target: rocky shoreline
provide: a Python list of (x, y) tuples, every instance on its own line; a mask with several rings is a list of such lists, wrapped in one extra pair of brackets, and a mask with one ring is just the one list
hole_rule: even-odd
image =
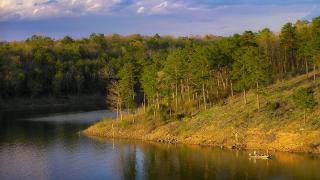
[[(243, 150), (258, 150), (303, 153), (311, 153), (320, 154), (320, 144), (310, 142), (310, 143), (303, 142), (310, 139), (320, 138), (320, 133), (316, 131), (315, 132), (299, 133), (271, 133), (267, 134), (256, 131), (250, 130), (242, 137), (240, 138), (239, 142), (235, 142), (234, 136), (226, 136), (222, 142), (220, 142), (212, 135), (201, 135), (196, 133), (188, 136), (177, 136), (173, 135), (168, 132), (163, 131), (163, 127), (159, 127), (152, 131), (138, 130), (138, 127), (134, 125), (129, 128), (114, 128), (106, 126), (99, 126), (99, 123), (90, 127), (81, 133), (87, 136), (92, 136), (102, 138), (110, 138), (127, 139), (149, 141), (161, 143), (180, 144), (185, 144), (207, 146), (230, 149)], [(216, 136), (221, 136), (218, 132)]]

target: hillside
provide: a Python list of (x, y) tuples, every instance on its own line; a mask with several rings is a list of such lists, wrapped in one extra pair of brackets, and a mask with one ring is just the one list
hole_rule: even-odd
[(147, 115), (140, 112), (135, 115), (135, 122), (132, 121), (130, 116), (125, 117), (123, 121), (118, 121), (107, 119), (93, 125), (84, 131), (84, 134), (92, 136), (124, 138), (129, 138), (172, 143), (181, 143), (217, 146), (229, 148), (233, 147), (247, 149), (264, 149), (294, 152), (309, 152), (320, 153), (320, 109), (319, 105), (311, 112), (307, 112), (307, 120), (306, 125), (303, 120), (303, 111), (296, 107), (292, 100), (291, 96), (294, 90), (301, 87), (312, 87), (315, 91), (315, 95), (318, 102), (320, 102), (320, 79), (314, 82), (311, 74), (294, 77), (293, 79), (280, 81), (264, 89), (264, 93), (261, 97), (261, 108), (259, 112), (256, 107), (256, 96), (253, 90), (247, 93), (248, 104), (244, 106), (241, 93), (199, 113), (192, 117), (188, 117), (178, 120), (165, 122), (161, 121), (155, 121)]

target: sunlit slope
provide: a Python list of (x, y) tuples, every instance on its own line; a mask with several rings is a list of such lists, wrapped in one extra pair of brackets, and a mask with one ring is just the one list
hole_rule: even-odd
[(182, 143), (208, 145), (243, 148), (250, 149), (265, 149), (285, 151), (320, 152), (320, 104), (314, 110), (307, 113), (307, 120), (304, 124), (303, 117), (303, 111), (294, 104), (291, 97), (295, 89), (302, 87), (312, 87), (315, 91), (315, 95), (318, 102), (320, 102), (320, 78), (313, 82), (313, 76), (310, 74), (301, 76), (288, 80), (279, 81), (268, 87), (264, 88), (261, 98), (261, 108), (258, 112), (256, 101), (256, 95), (254, 91), (250, 91), (247, 95), (248, 102), (245, 106), (243, 102), (243, 97), (239, 94), (224, 101), (206, 110), (202, 111), (193, 117), (183, 119), (178, 121), (162, 122), (155, 121), (148, 117), (142, 113), (138, 113), (135, 118), (135, 122), (132, 121), (131, 116), (126, 117), (123, 121), (116, 121), (104, 120), (88, 128), (84, 133), (89, 135), (109, 137), (130, 138), (175, 143)]

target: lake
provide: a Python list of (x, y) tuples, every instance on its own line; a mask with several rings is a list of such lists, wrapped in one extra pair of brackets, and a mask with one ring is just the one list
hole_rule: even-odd
[(93, 107), (72, 109), (68, 108), (44, 110), (12, 111), (0, 112), (0, 180), (25, 179), (35, 180), (50, 179), (54, 180), (61, 179), (136, 179), (202, 179), (231, 180), (250, 179), (255, 180), (259, 179), (284, 180), (304, 179), (313, 180), (320, 179), (320, 159), (318, 155), (283, 153), (273, 153), (274, 157), (272, 160), (257, 160), (249, 159), (247, 151), (236, 151), (222, 150), (218, 148), (184, 145), (174, 145), (125, 140), (93, 138), (82, 136), (78, 132), (104, 117), (114, 117), (116, 113)]

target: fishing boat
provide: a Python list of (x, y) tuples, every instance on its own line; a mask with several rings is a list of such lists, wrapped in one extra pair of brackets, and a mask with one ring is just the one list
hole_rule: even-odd
[(257, 154), (255, 150), (253, 153), (254, 154), (249, 153), (249, 157), (255, 159), (271, 159), (272, 155), (268, 153), (266, 154)]

